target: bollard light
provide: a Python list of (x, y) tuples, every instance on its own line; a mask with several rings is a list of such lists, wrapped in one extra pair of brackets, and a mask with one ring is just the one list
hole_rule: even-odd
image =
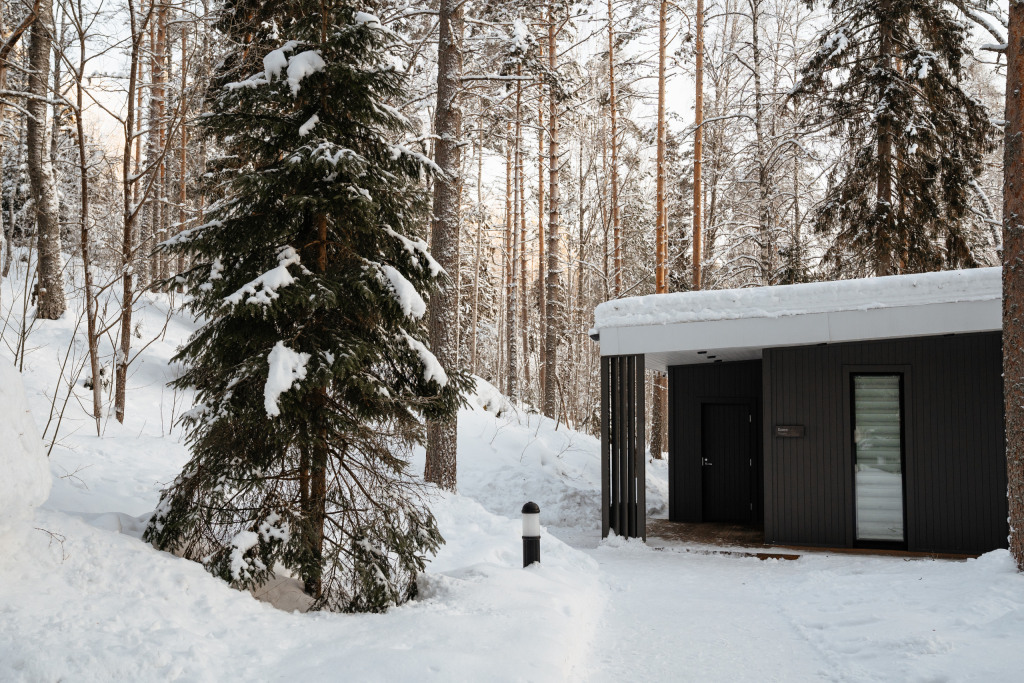
[(535, 502), (528, 502), (523, 506), (522, 511), (523, 566), (526, 567), (534, 563), (540, 563), (540, 508)]

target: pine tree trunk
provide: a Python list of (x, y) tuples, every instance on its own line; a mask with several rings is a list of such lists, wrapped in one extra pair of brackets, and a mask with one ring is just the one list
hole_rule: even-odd
[[(538, 333), (540, 341), (545, 339), (546, 322), (545, 317), (545, 308), (546, 296), (544, 284), (545, 262), (545, 239), (544, 216), (545, 209), (544, 156), (544, 92), (542, 85), (538, 88), (537, 136), (538, 142), (538, 261), (537, 265), (538, 313)], [(547, 364), (545, 343), (538, 343), (539, 359), (539, 382), (540, 396), (544, 395), (546, 380)], [(540, 47), (540, 60), (544, 55), (543, 45)]]
[[(518, 262), (519, 276), (518, 285), (520, 309), (519, 318), (524, 375), (523, 380), (524, 397), (529, 401), (531, 391), (529, 338), (528, 293), (526, 275), (527, 268), (526, 249), (525, 187), (523, 157), (524, 140), (522, 133), (522, 113), (521, 109), (522, 89), (522, 81), (517, 81), (516, 130), (517, 197), (518, 201), (517, 211), (518, 217)], [(522, 68), (521, 63), (517, 67), (517, 76), (522, 77)]]
[[(434, 129), (436, 137), (435, 162), (445, 174), (434, 179), (433, 220), (431, 235), (431, 251), (451, 279), (432, 297), (429, 322), (430, 342), (433, 353), (444, 367), (453, 368), (457, 362), (458, 293), (453, 285), (458, 281), (461, 180), (460, 144), (461, 132), (461, 112), (458, 100), (462, 70), (462, 47), (463, 25), (462, 4), (457, 0), (441, 0), (439, 10), (438, 77)], [(428, 422), (427, 429), (425, 480), (447, 490), (455, 491), (457, 479), (457, 415), (448, 420)]]
[(656, 459), (663, 459), (663, 454), (667, 449), (665, 434), (667, 426), (667, 378), (662, 372), (654, 371), (652, 411), (651, 416), (652, 423), (651, 427), (652, 435), (649, 447), (652, 457)]
[[(308, 485), (308, 495), (305, 500), (307, 506), (303, 511), (303, 515), (307, 521), (308, 542), (311, 558), (306, 567), (304, 587), (306, 593), (315, 598), (321, 598), (323, 589), (322, 570), (324, 565), (323, 556), (323, 548), (326, 521), (327, 483), (327, 468), (330, 455), (327, 440), (327, 430), (324, 426), (323, 418), (320, 418), (320, 424), (316, 426), (318, 438), (312, 443), (308, 459), (304, 464), (308, 465), (308, 472), (300, 472), (300, 479), (305, 478)], [(318, 240), (315, 244), (317, 254), (316, 269), (320, 274), (326, 274), (327, 266), (328, 225), (326, 214), (319, 214), (317, 218)], [(325, 415), (330, 409), (326, 388), (321, 388), (315, 394), (312, 415)]]
[(473, 373), (479, 375), (478, 356), (477, 352), (478, 340), (480, 273), (482, 250), (483, 217), (482, 188), (483, 127), (479, 131), (479, 136), (477, 146), (476, 209), (476, 239), (473, 278), (472, 320), (470, 331), (471, 335), (471, 369)]
[(518, 381), (517, 370), (518, 362), (516, 328), (516, 281), (515, 276), (516, 256), (515, 251), (517, 243), (515, 237), (516, 215), (516, 205), (513, 194), (515, 187), (515, 140), (511, 133), (512, 121), (507, 123), (506, 176), (506, 208), (505, 259), (505, 328), (506, 356), (504, 364), (506, 375), (506, 394), (512, 402), (518, 401)]
[(58, 203), (52, 164), (49, 155), (46, 124), (48, 84), (53, 31), (52, 0), (42, 0), (39, 5), (38, 17), (31, 28), (31, 41), (28, 51), (30, 73), (28, 79), (29, 98), (26, 104), (28, 115), (27, 126), (28, 170), (38, 233), (38, 294), (37, 317), (52, 320), (60, 318), (66, 307), (64, 288)]
[(692, 284), (694, 291), (702, 288), (702, 252), (703, 242), (701, 209), (702, 202), (703, 124), (703, 96), (704, 18), (704, 0), (697, 0), (695, 23), (696, 34), (695, 57), (696, 64), (695, 89), (695, 122), (693, 196), (693, 243)]
[[(666, 172), (665, 164), (666, 144), (665, 99), (667, 28), (667, 0), (662, 0), (660, 4), (659, 17), (659, 57), (657, 123), (656, 184), (656, 294), (668, 293), (667, 262), (667, 211), (665, 194)], [(653, 386), (653, 397), (650, 451), (654, 458), (661, 459), (665, 448), (665, 433), (664, 406), (667, 397), (664, 376), (656, 371)]]
[(1024, 0), (1013, 0), (1010, 5), (1008, 38), (1004, 152), (1003, 358), (1008, 494), (1009, 547), (1019, 570), (1024, 572)]
[[(891, 134), (888, 123), (883, 117), (879, 117), (877, 127), (877, 169), (876, 210), (880, 216), (881, 220), (876, 221), (875, 250), (875, 276), (891, 275), (895, 272), (891, 240), (895, 238), (893, 220), (894, 214), (891, 170), (893, 162)], [(880, 37), (880, 67), (887, 70), (892, 68), (891, 58), (895, 48), (892, 28), (884, 19), (879, 27)], [(882, 0), (879, 7), (883, 17), (890, 15), (891, 0)]]
[[(564, 322), (562, 316), (563, 312), (560, 259), (559, 212), (560, 193), (558, 168), (559, 164), (559, 138), (557, 100), (553, 91), (549, 99), (549, 216), (547, 234), (547, 257), (548, 261), (546, 289), (546, 331), (545, 338), (547, 370), (542, 406), (542, 413), (553, 418), (557, 412), (557, 396), (559, 381), (558, 347)], [(548, 3), (548, 65), (551, 73), (555, 75), (557, 68), (557, 35), (553, 3)]]
[[(182, 25), (181, 42), (180, 87), (181, 111), (181, 118), (179, 136), (179, 198), (178, 221), (177, 232), (184, 230), (186, 221), (187, 177), (187, 143), (188, 139), (186, 124), (187, 117), (186, 82), (188, 65), (187, 52), (187, 29)], [(185, 256), (183, 252), (178, 255), (176, 266), (176, 275), (185, 271)]]
[(774, 284), (774, 257), (775, 249), (770, 216), (770, 203), (771, 179), (768, 172), (765, 141), (765, 120), (763, 103), (762, 76), (762, 61), (759, 24), (761, 0), (749, 0), (751, 15), (751, 38), (754, 91), (754, 117), (757, 159), (758, 191), (758, 225), (760, 254), (759, 263), (760, 284), (767, 286)]
[[(601, 198), (600, 204), (601, 218), (601, 224), (603, 233), (602, 260), (603, 290), (603, 300), (608, 300), (610, 296), (609, 284), (611, 280), (611, 272), (609, 264), (609, 249), (608, 251), (610, 224), (607, 208), (607, 183), (603, 182), (598, 185)], [(604, 127), (602, 121), (601, 142), (602, 146), (601, 161), (601, 176), (602, 182), (607, 178), (607, 145)]]
[(612, 0), (608, 0), (607, 4), (608, 16), (608, 48), (609, 70), (609, 99), (611, 134), (610, 138), (611, 156), (611, 213), (613, 228), (614, 252), (613, 260), (614, 264), (614, 298), (619, 298), (622, 293), (622, 261), (621, 224), (619, 206), (618, 179), (618, 139), (617, 130), (618, 126), (617, 115), (615, 80), (613, 17)]

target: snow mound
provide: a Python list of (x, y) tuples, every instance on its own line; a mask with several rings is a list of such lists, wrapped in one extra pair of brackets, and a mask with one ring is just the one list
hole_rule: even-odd
[(0, 358), (0, 474), (0, 526), (27, 518), (30, 512), (46, 500), (51, 489), (51, 476), (48, 461), (42, 449), (42, 442), (30, 410), (20, 374), (7, 360)]
[[(301, 614), (306, 607), (297, 582), (283, 577), (257, 591), (258, 601), (204, 571), (201, 565), (155, 549), (130, 535), (111, 532), (109, 519), (85, 518), (44, 508), (37, 512), (40, 531), (29, 531), (13, 539), (9, 552), (0, 553), (0, 596), (4, 626), (0, 630), (0, 680), (50, 681), (165, 680), (333, 680), (341, 670), (346, 680), (368, 681), (391, 680), (564, 680), (583, 665), (608, 597), (594, 560), (549, 535), (542, 536), (542, 564), (522, 569), (519, 521), (490, 514), (474, 501), (455, 494), (436, 494), (430, 502), (447, 543), (419, 578), (420, 597), (383, 615)], [(268, 602), (294, 609), (294, 613), (271, 607)]]
[(486, 380), (473, 374), (472, 378), (475, 383), (474, 390), (465, 397), (472, 410), (479, 410), (490, 413), (496, 416), (500, 416), (504, 413), (513, 410), (513, 406), (501, 392)]

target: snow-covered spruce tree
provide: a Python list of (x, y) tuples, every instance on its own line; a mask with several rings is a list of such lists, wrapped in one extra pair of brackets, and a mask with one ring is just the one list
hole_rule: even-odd
[(422, 438), (421, 418), (445, 418), (456, 410), (468, 378), (441, 366), (424, 343), (424, 296), (444, 275), (419, 236), (429, 215), (422, 181), (430, 162), (393, 139), (408, 131), (408, 122), (389, 104), (403, 97), (404, 77), (387, 58), (392, 36), (373, 16), (356, 11), (350, 2), (296, 2), (266, 4), (260, 29), (251, 33), (241, 52), (262, 54), (263, 71), (234, 82), (215, 81), (210, 113), (202, 121), (211, 145), (224, 151), (219, 181), (221, 196), (205, 225), (179, 234), (162, 248), (189, 253), (196, 265), (181, 276), (192, 294), (191, 311), (208, 320), (176, 357), (188, 367), (176, 385), (195, 388), (200, 404), (181, 420), (189, 430), (193, 457), (163, 496), (144, 537), (160, 548), (181, 552), (240, 589), (265, 583), (279, 564), (302, 579), (316, 610), (381, 611), (414, 595), (416, 574), (443, 541), (414, 481), (405, 475), (408, 446)]
[(812, 100), (805, 123), (812, 129), (827, 129), (843, 144), (843, 156), (830, 175), (827, 194), (816, 215), (816, 230), (837, 236), (831, 255), (833, 263), (856, 261), (855, 268), (879, 275), (985, 265), (995, 250), (979, 248), (978, 230), (989, 231), (970, 209), (976, 199), (975, 178), (981, 171), (982, 154), (990, 148), (994, 130), (985, 107), (962, 89), (966, 61), (968, 28), (937, 0), (827, 0), (833, 23), (819, 37), (819, 47), (802, 73), (793, 95)]

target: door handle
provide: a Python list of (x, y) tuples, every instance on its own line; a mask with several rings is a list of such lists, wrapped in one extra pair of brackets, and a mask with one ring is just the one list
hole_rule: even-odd
[(702, 458), (702, 466), (710, 466), (714, 463), (710, 462), (707, 458)]

